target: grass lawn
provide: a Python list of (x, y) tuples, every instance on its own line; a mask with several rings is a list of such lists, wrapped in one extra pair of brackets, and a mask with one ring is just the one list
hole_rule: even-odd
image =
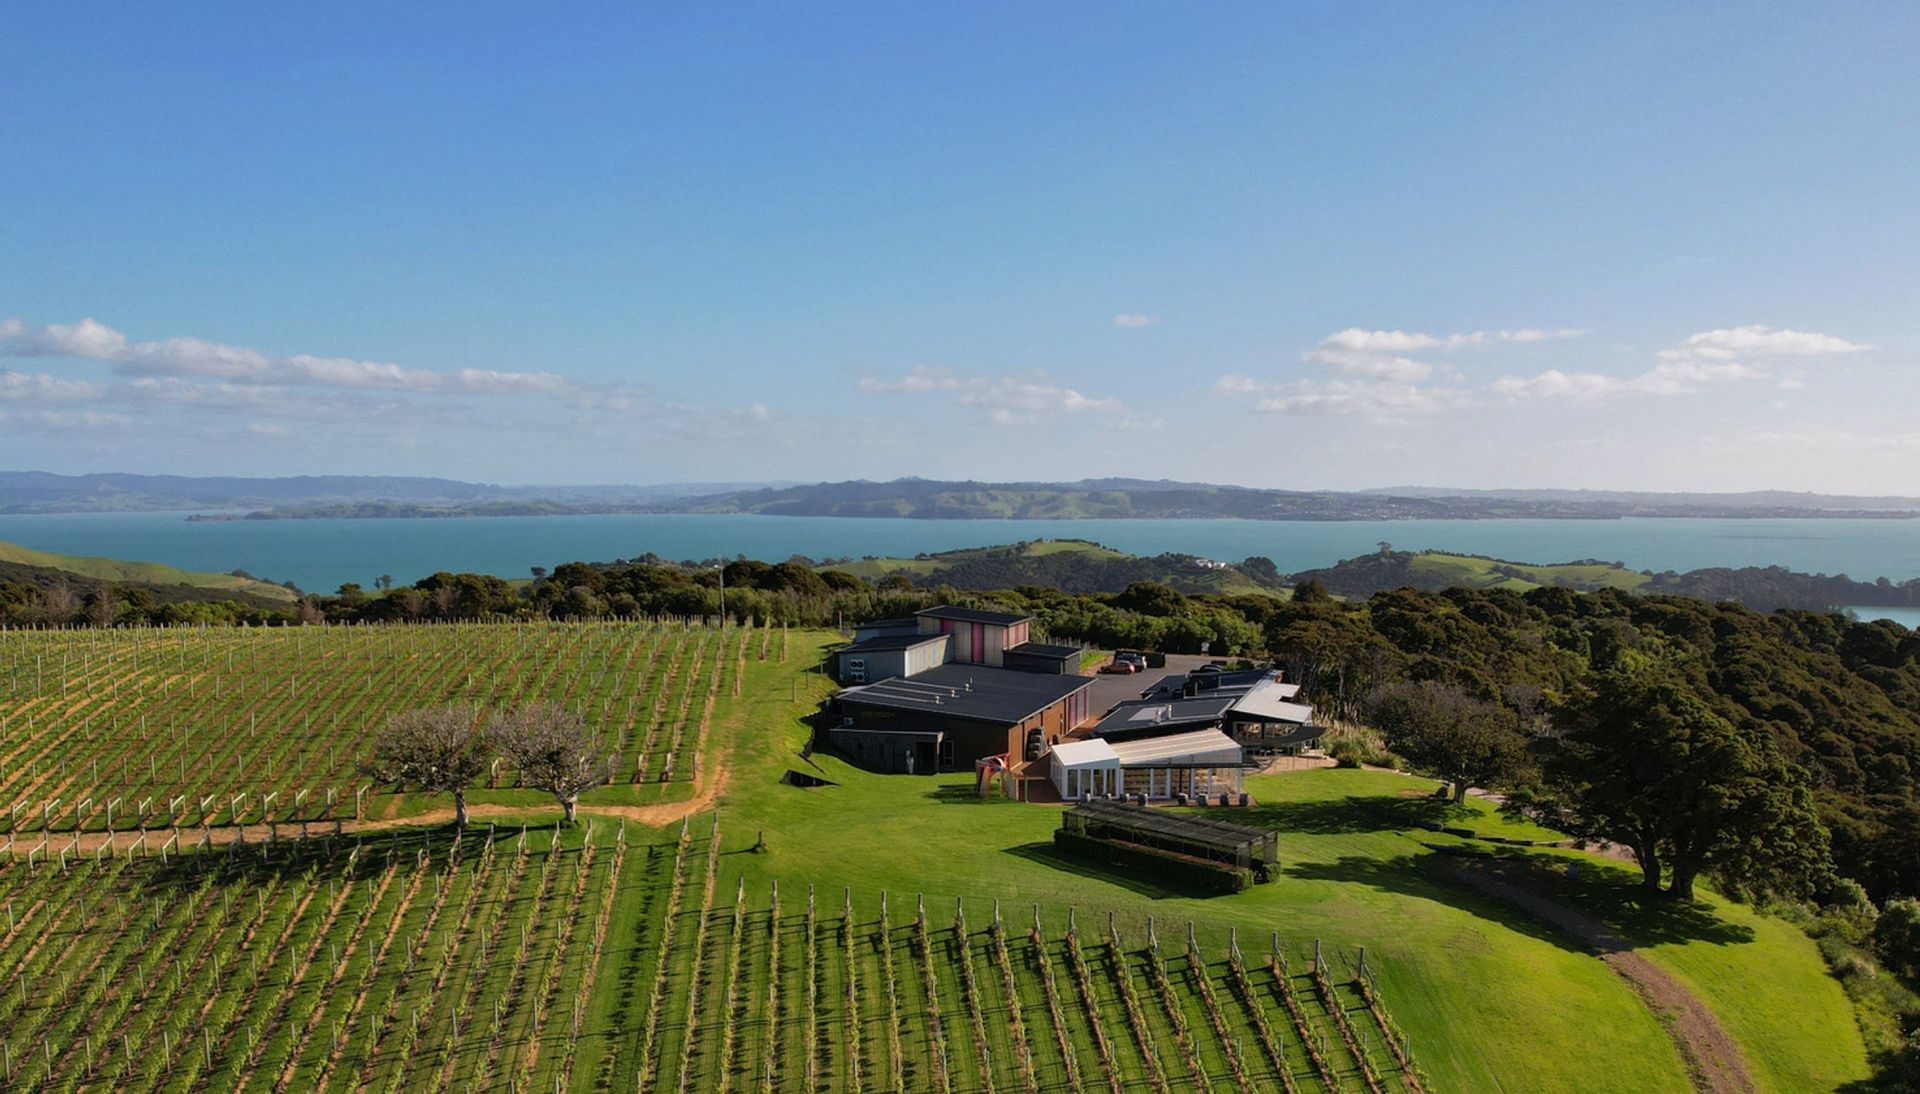
[[(1411, 826), (1417, 816), (1513, 839), (1551, 839), (1556, 834), (1502, 817), (1483, 801), (1453, 805), (1426, 799), (1436, 784), (1392, 773), (1334, 770), (1254, 778), (1248, 786), (1261, 805), (1240, 818), (1279, 829), (1283, 878), (1243, 894), (1199, 898), (1057, 857), (1051, 845), (1057, 809), (976, 798), (971, 774), (910, 777), (869, 775), (828, 754), (798, 759), (809, 692), (795, 705), (783, 676), (756, 665), (724, 731), (742, 734), (721, 811), (727, 849), (745, 848), (766, 831), (768, 853), (726, 855), (721, 887), (744, 875), (751, 889), (778, 878), (784, 891), (815, 883), (837, 903), (842, 885), (869, 896), (885, 889), (903, 903), (923, 892), (930, 908), (967, 900), (970, 915), (988, 916), (996, 899), (1010, 918), (1030, 919), (1034, 902), (1050, 917), (1114, 914), (1123, 936), (1144, 934), (1149, 916), (1164, 939), (1183, 934), (1191, 921), (1204, 947), (1217, 954), (1234, 928), (1243, 946), (1264, 953), (1273, 931), (1296, 962), (1320, 940), (1335, 965), (1351, 965), (1363, 945), (1392, 1015), (1411, 1036), (1415, 1058), (1437, 1089), (1684, 1090), (1689, 1086), (1679, 1054), (1638, 997), (1597, 959), (1504, 905), (1446, 882), (1422, 865), (1436, 857), (1425, 845), (1449, 839)], [(1694, 917), (1634, 918), (1625, 887), (1594, 879), (1586, 883), (1593, 911), (1646, 944), (1646, 953), (1702, 996), (1745, 1047), (1757, 1081), (1770, 1090), (1828, 1089), (1868, 1073), (1850, 1006), (1808, 939), (1790, 925), (1715, 900)], [(786, 767), (805, 769), (838, 785), (805, 791), (777, 784)], [(828, 685), (811, 678), (815, 697)]]

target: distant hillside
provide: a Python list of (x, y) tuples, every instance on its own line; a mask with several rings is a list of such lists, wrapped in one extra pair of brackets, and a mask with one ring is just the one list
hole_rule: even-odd
[(1357, 600), (1403, 586), (1438, 592), (1450, 588), (1528, 590), (1549, 586), (1585, 592), (1610, 588), (1633, 593), (1683, 595), (1712, 601), (1731, 600), (1761, 611), (1794, 608), (1822, 611), (1858, 606), (1920, 608), (1920, 579), (1900, 583), (1855, 581), (1845, 577), (1802, 573), (1779, 567), (1712, 568), (1683, 572), (1654, 573), (1629, 569), (1618, 563), (1590, 560), (1542, 565), (1436, 552), (1387, 551), (1345, 560), (1330, 567), (1296, 573), (1287, 579), (1294, 583), (1316, 581), (1331, 594)]
[(1312, 492), (1119, 479), (1084, 480), (1078, 483), (941, 481), (909, 478), (885, 482), (855, 481), (726, 492), (660, 504), (660, 511), (773, 515), (939, 519), (1164, 519), (1219, 518), (1274, 520), (1535, 519), (1716, 516), (1720, 517), (1920, 517), (1920, 499), (1884, 499), (1886, 506), (1852, 506), (1813, 495), (1772, 495), (1730, 499), (1712, 495), (1615, 495), (1604, 497), (1525, 497), (1465, 492), (1411, 496), (1379, 492)]
[(1026, 585), (1048, 587), (1075, 594), (1118, 592), (1137, 582), (1159, 582), (1185, 594), (1277, 593), (1283, 586), (1271, 563), (1261, 559), (1237, 566), (1175, 553), (1149, 557), (1134, 556), (1083, 540), (1039, 540), (1009, 545), (926, 554), (913, 558), (871, 558), (853, 562), (823, 565), (821, 569), (843, 572), (876, 583), (896, 574), (920, 587), (944, 585), (967, 590), (996, 590)]
[(450, 510), (493, 503), (538, 502), (565, 509), (617, 506), (628, 512), (669, 499), (741, 488), (738, 483), (695, 483), (646, 486), (618, 485), (501, 486), (437, 478), (386, 476), (307, 476), (276, 478), (166, 476), (112, 473), (71, 476), (29, 471), (0, 471), (0, 513), (232, 510), (306, 510), (364, 505), (437, 507)]
[[(132, 584), (163, 588), (187, 587), (228, 596), (236, 596), (285, 605), (297, 600), (296, 592), (267, 581), (228, 574), (184, 571), (162, 564), (65, 555), (35, 550), (0, 541), (0, 563), (79, 579), (88, 583)], [(45, 584), (47, 580), (43, 574), (38, 580), (22, 583)]]

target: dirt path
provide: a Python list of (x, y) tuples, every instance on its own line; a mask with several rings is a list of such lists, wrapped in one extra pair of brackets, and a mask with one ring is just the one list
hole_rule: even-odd
[(1696, 1090), (1718, 1094), (1749, 1094), (1755, 1089), (1739, 1047), (1697, 996), (1645, 957), (1634, 952), (1630, 944), (1599, 921), (1538, 891), (1532, 867), (1455, 862), (1446, 865), (1449, 877), (1514, 906), (1547, 923), (1593, 950), (1613, 971), (1631, 985), (1667, 1031), (1686, 1062)]
[[(711, 768), (713, 774), (696, 784), (696, 793), (689, 799), (645, 805), (578, 805), (579, 815), (609, 817), (660, 827), (711, 808), (725, 790), (729, 776), (728, 757), (723, 755)], [(304, 826), (295, 822), (276, 825), (218, 826), (205, 831), (198, 828), (180, 828), (178, 847), (185, 849), (200, 846), (203, 839), (220, 847), (241, 840), (252, 843), (300, 838)], [(123, 853), (140, 845), (140, 832), (120, 831), (110, 838), (103, 832), (82, 833), (76, 843), (72, 834), (54, 834), (47, 844), (47, 856), (57, 862), (63, 850), (91, 856), (107, 846), (111, 853)], [(402, 828), (448, 824), (455, 816), (450, 806), (405, 816), (339, 821), (337, 831), (343, 835), (364, 834)], [(556, 820), (560, 814), (560, 806), (534, 807), (479, 803), (468, 805), (469, 818), (480, 822), (492, 817), (550, 812)], [(171, 838), (172, 830), (158, 829), (146, 832), (147, 850), (154, 854)], [(13, 843), (14, 856), (23, 858), (41, 845), (37, 833)], [(336, 830), (333, 822), (312, 821), (303, 830), (311, 836), (324, 836)]]

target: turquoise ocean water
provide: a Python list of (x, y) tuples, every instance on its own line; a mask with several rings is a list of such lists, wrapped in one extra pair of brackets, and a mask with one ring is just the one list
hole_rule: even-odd
[(55, 552), (161, 562), (191, 570), (245, 571), (315, 591), (330, 591), (347, 580), (369, 585), (382, 573), (406, 583), (437, 570), (484, 572), (513, 577), (570, 560), (603, 561), (651, 552), (667, 558), (894, 556), (1039, 538), (1086, 538), (1134, 553), (1184, 552), (1230, 561), (1263, 554), (1289, 573), (1372, 551), (1384, 540), (1401, 549), (1442, 549), (1544, 564), (1592, 557), (1652, 570), (1757, 565), (1898, 581), (1920, 576), (1920, 520), (1745, 520), (1715, 519), (1270, 522), (1229, 520), (1106, 520), (979, 521), (686, 515), (629, 515), (502, 518), (188, 522), (182, 514), (138, 513), (0, 517), (0, 539)]

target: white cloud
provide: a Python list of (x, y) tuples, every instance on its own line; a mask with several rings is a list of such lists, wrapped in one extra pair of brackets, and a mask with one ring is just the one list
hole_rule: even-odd
[(1725, 360), (1738, 357), (1769, 356), (1820, 356), (1863, 352), (1873, 347), (1826, 334), (1773, 328), (1759, 324), (1740, 327), (1710, 330), (1692, 335), (1673, 348), (1661, 351), (1660, 357), (1669, 360), (1700, 358)]
[(1336, 332), (1322, 339), (1318, 345), (1303, 357), (1307, 360), (1333, 363), (1359, 355), (1387, 355), (1412, 353), (1428, 349), (1450, 350), (1499, 343), (1535, 343), (1549, 340), (1579, 338), (1591, 332), (1582, 328), (1491, 330), (1474, 331), (1438, 336), (1426, 333), (1397, 330), (1371, 330), (1355, 327)]
[(1158, 316), (1141, 313), (1121, 313), (1113, 316), (1113, 326), (1125, 328), (1142, 328), (1154, 325), (1160, 321)]
[[(1716, 384), (1761, 379), (1768, 374), (1738, 358), (1823, 356), (1861, 352), (1872, 347), (1825, 334), (1754, 325), (1699, 332), (1656, 354), (1659, 363), (1639, 375), (1620, 376), (1591, 372), (1566, 372), (1552, 368), (1530, 377), (1508, 376), (1495, 381), (1491, 388), (1497, 393), (1513, 397), (1599, 399), (1623, 395), (1670, 396), (1688, 394)], [(1802, 382), (1791, 377), (1779, 385), (1790, 390)]]
[(67, 357), (109, 362), (119, 374), (142, 377), (194, 377), (265, 386), (305, 386), (402, 391), (423, 394), (562, 394), (576, 389), (567, 378), (548, 372), (512, 372), (466, 368), (449, 372), (404, 368), (396, 364), (308, 355), (276, 356), (252, 349), (185, 337), (132, 343), (121, 333), (90, 318), (73, 325), (31, 326), (16, 318), (0, 321), (0, 355), (28, 358)]
[(1348, 354), (1340, 351), (1322, 350), (1315, 352), (1312, 358), (1341, 373), (1407, 382), (1424, 379), (1432, 374), (1434, 367), (1431, 363), (1400, 355)]
[(0, 374), (0, 401), (37, 404), (90, 401), (100, 398), (106, 390), (104, 385), (92, 382), (69, 380), (42, 373), (26, 374), (4, 369)]
[(1459, 401), (1462, 393), (1455, 389), (1427, 387), (1381, 380), (1361, 381), (1304, 379), (1288, 382), (1266, 382), (1248, 376), (1223, 376), (1213, 388), (1217, 394), (1255, 397), (1251, 409), (1257, 413), (1354, 415), (1377, 419), (1396, 419), (1441, 409)]
[(914, 394), (932, 392), (957, 393), (957, 405), (980, 411), (996, 424), (1011, 425), (1036, 422), (1064, 414), (1122, 412), (1120, 400), (1090, 396), (1061, 384), (1044, 371), (996, 376), (963, 376), (940, 366), (917, 366), (901, 377), (862, 376), (857, 385), (860, 391), (882, 394)]
[(1503, 377), (1492, 383), (1492, 390), (1499, 394), (1516, 397), (1599, 399), (1622, 395), (1644, 395), (1665, 396), (1692, 393), (1712, 384), (1761, 378), (1765, 374), (1737, 362), (1716, 363), (1668, 361), (1636, 376), (1623, 377), (1591, 372), (1571, 372), (1548, 370), (1531, 377)]

